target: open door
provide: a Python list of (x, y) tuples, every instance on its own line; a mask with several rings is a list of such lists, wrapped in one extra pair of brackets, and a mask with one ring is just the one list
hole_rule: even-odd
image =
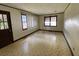
[(1, 11), (0, 9), (0, 48), (1, 48), (13, 42), (13, 39), (12, 30), (10, 17), (10, 12), (6, 11)]

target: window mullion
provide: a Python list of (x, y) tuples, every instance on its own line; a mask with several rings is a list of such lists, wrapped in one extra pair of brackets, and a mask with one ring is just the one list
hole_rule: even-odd
[(3, 21), (2, 20), (4, 27), (5, 30), (4, 18), (2, 13), (2, 17)]

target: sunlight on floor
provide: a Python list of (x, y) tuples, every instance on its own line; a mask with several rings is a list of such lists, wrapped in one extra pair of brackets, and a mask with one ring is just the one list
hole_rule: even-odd
[(58, 55), (71, 55), (71, 53), (64, 38), (64, 37), (61, 32), (51, 32), (43, 31), (39, 31), (27, 37), (16, 42), (5, 47), (1, 49), (0, 50), (0, 55), (18, 55), (16, 56), (20, 55), (24, 56), (22, 55), (35, 55), (35, 56), (37, 55), (40, 56), (38, 55), (43, 56), (41, 55), (45, 56), (43, 55), (47, 56), (46, 55), (50, 56), (53, 55), (51, 56)]

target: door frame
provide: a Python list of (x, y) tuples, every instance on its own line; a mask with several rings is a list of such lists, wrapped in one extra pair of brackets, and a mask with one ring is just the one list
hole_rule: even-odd
[[(13, 36), (12, 25), (11, 20), (11, 16), (9, 11), (1, 10), (0, 9), (0, 13), (3, 14), (7, 14), (8, 15), (7, 19), (8, 17), (8, 25), (10, 29), (9, 28), (10, 32), (11, 40), (12, 42), (11, 43), (15, 42), (13, 40)], [(2, 47), (8, 46), (6, 45)], [(8, 43), (8, 45), (9, 45), (9, 44)]]

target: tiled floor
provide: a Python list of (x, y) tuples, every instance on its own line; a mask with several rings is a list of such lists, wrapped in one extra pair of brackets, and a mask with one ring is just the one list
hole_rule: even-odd
[(65, 40), (63, 35), (61, 34), (63, 33), (57, 32), (51, 32), (43, 31), (39, 31), (27, 37), (16, 42), (5, 47), (1, 49), (0, 50), (0, 55), (9, 55), (16, 56), (14, 55), (19, 56), (23, 56), (28, 55), (31, 56), (29, 55), (38, 56), (40, 55), (41, 56), (56, 56), (54, 55), (58, 56), (65, 55), (63, 56), (68, 55), (68, 56), (72, 54), (71, 53)]

